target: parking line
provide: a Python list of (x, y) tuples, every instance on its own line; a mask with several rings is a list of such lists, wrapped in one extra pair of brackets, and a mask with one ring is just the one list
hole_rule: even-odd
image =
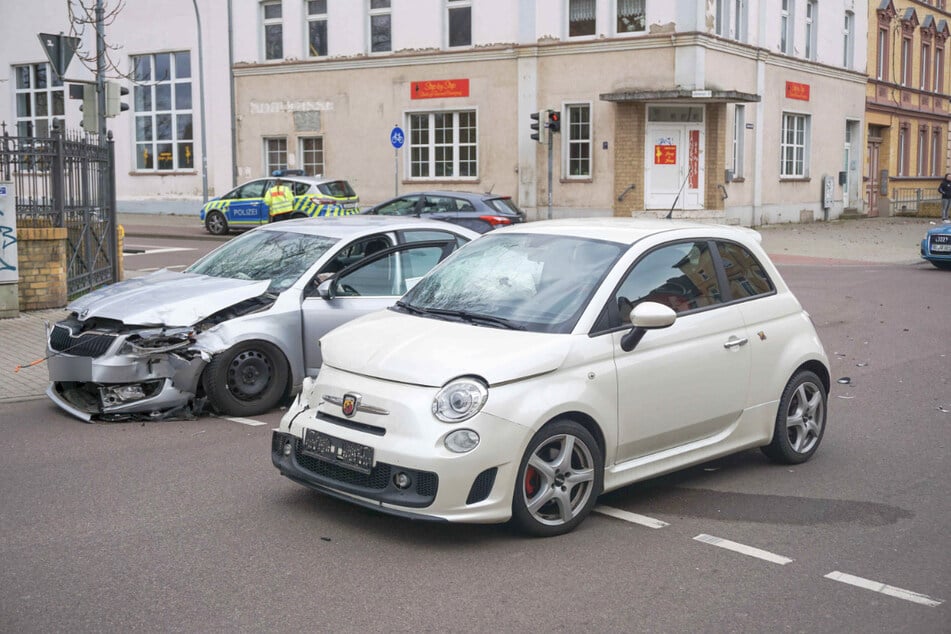
[(262, 426), (267, 424), (267, 423), (248, 418), (236, 417), (218, 417), (222, 419), (250, 426)]
[(838, 571), (834, 571), (823, 576), (826, 578), (887, 595), (931, 607), (935, 607), (942, 604), (944, 600), (937, 600), (922, 594), (859, 577)]
[(599, 513), (629, 522), (656, 529), (668, 526), (669, 524), (660, 520), (615, 508), (599, 505), (594, 508), (593, 511)]
[(705, 534), (701, 534), (693, 538), (695, 540), (717, 546), (728, 550), (774, 563), (785, 565), (792, 562), (793, 560), (767, 551), (728, 540)]

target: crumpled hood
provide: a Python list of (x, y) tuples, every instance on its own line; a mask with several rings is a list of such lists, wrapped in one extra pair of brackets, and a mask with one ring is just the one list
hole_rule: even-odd
[(363, 317), (336, 328), (321, 339), (323, 362), (341, 370), (391, 381), (437, 387), (458, 376), (467, 375), (480, 376), (491, 385), (552, 371), (561, 366), (570, 350), (572, 339), (569, 335), (515, 331), (421, 317), (384, 310)]
[(270, 284), (269, 280), (259, 281), (212, 277), (203, 275), (170, 271), (164, 269), (145, 276), (123, 281), (94, 291), (68, 304), (67, 310), (76, 312), (82, 320), (97, 317), (119, 320), (128, 325), (182, 327), (191, 325), (231, 305), (263, 294)]

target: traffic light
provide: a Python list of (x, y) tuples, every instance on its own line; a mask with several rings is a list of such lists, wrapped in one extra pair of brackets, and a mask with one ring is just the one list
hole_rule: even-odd
[(119, 85), (119, 83), (114, 81), (107, 81), (105, 84), (106, 91), (105, 110), (105, 117), (115, 117), (121, 112), (129, 109), (129, 105), (125, 103), (121, 102), (121, 97), (129, 94), (128, 88)]
[(541, 138), (540, 132), (542, 111), (538, 112), (533, 112), (530, 116), (533, 122), (530, 127), (533, 131), (531, 135), (531, 138), (539, 143), (545, 143)]
[(80, 110), (83, 114), (83, 118), (80, 126), (88, 133), (99, 134), (98, 99), (96, 84), (89, 83), (82, 86), (83, 90), (82, 104), (80, 106)]
[(548, 118), (547, 128), (553, 133), (560, 133), (560, 112), (553, 110), (547, 110)]

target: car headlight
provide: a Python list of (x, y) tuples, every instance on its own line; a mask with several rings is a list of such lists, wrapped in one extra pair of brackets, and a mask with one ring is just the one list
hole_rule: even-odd
[(146, 356), (178, 350), (190, 346), (194, 341), (192, 329), (175, 329), (177, 330), (146, 331), (136, 334), (130, 335), (120, 350), (120, 354), (127, 354), (135, 356)]
[(486, 386), (481, 382), (472, 378), (461, 378), (453, 381), (444, 386), (435, 396), (432, 406), (432, 414), (442, 422), (453, 423), (464, 421), (476, 415), (482, 408), (487, 399), (488, 393)]

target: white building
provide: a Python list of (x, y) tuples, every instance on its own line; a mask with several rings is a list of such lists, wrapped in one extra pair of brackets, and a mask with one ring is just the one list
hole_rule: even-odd
[[(508, 193), (535, 218), (548, 216), (548, 146), (531, 140), (531, 113), (550, 109), (560, 114), (563, 126), (552, 147), (551, 215), (664, 215), (674, 207), (673, 215), (749, 224), (839, 217), (845, 208), (861, 208), (860, 159), (865, 101), (867, 3), (850, 0), (255, 0), (199, 1), (203, 23), (210, 193), (223, 194), (233, 183), (285, 166), (349, 179), (366, 204), (408, 191), (440, 188)], [(135, 202), (166, 210), (181, 197), (201, 199), (201, 176), (198, 156), (197, 46), (194, 11), (186, 0), (169, 0), (160, 12), (131, 1), (108, 30), (110, 40), (125, 47), (114, 57), (122, 68), (133, 69), (132, 59), (163, 63), (165, 53), (187, 54), (192, 77), (140, 78), (153, 96), (110, 122), (116, 135), (120, 210)], [(39, 23), (0, 26), (15, 42), (16, 57), (3, 61), (2, 70), (45, 61), (33, 31), (53, 31), (48, 16)], [(191, 117), (190, 139), (171, 138), (141, 140), (151, 116), (155, 133), (166, 118)], [(190, 84), (190, 108), (157, 109), (159, 91), (176, 90)], [(389, 142), (394, 125), (406, 131), (406, 144), (396, 152)], [(18, 96), (12, 85), (4, 120), (13, 120)], [(67, 127), (81, 119), (74, 102), (66, 102)], [(233, 63), (229, 66), (228, 24), (233, 25)], [(183, 144), (192, 148), (192, 158), (182, 163)], [(37, 0), (52, 11), (60, 2)]]

